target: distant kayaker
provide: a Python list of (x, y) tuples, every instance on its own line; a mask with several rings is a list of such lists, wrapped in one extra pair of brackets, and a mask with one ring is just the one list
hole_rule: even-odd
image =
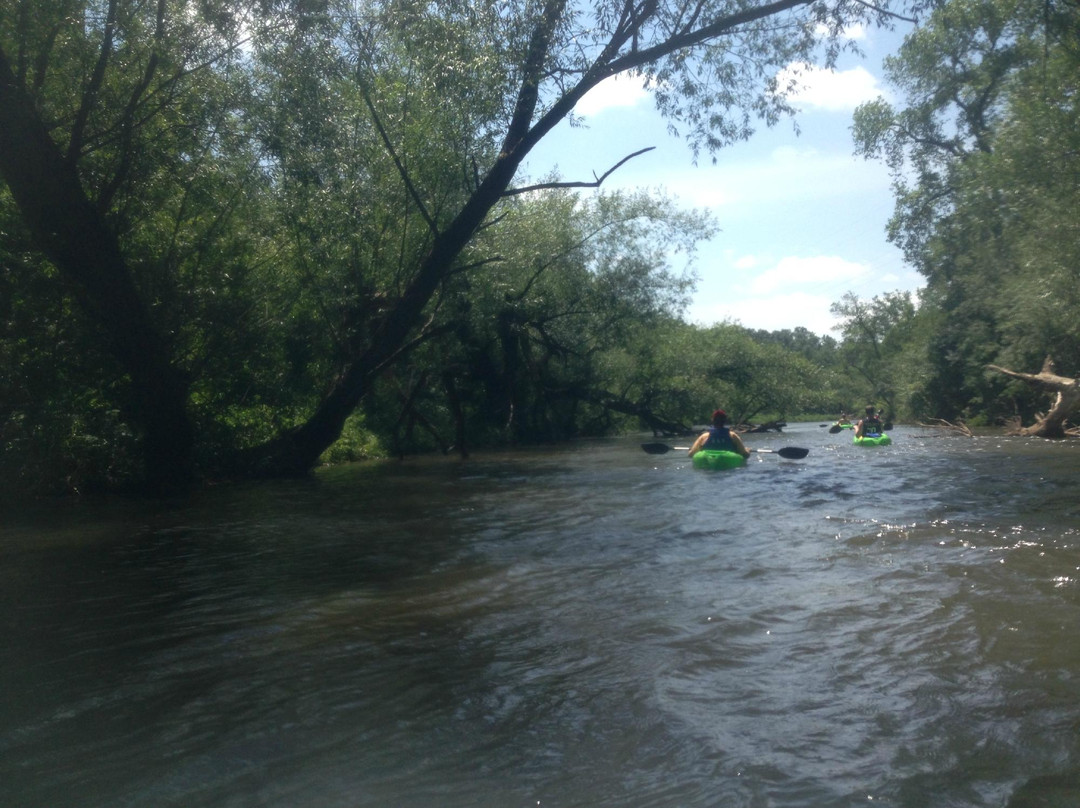
[(872, 435), (881, 435), (884, 431), (883, 423), (877, 414), (873, 406), (867, 406), (865, 417), (857, 423), (855, 433), (856, 438)]
[(691, 458), (699, 451), (707, 449), (734, 452), (748, 459), (750, 452), (745, 447), (740, 437), (726, 426), (726, 411), (717, 408), (712, 415), (712, 426), (698, 437), (690, 448), (688, 453)]

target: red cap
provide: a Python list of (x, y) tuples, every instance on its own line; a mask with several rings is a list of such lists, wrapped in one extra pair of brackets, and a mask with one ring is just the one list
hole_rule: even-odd
[(716, 409), (712, 414), (712, 420), (716, 420), (718, 418), (726, 418), (726, 412), (721, 409)]

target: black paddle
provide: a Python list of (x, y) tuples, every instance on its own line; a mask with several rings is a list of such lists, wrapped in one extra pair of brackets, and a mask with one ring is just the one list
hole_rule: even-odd
[(829, 430), (829, 433), (834, 434), (838, 433), (842, 431), (842, 427), (838, 424), (834, 424)]
[[(797, 447), (784, 447), (778, 450), (764, 449), (749, 449), (750, 452), (763, 453), (774, 453), (788, 459), (800, 459), (805, 457), (809, 454), (809, 449)], [(646, 453), (653, 454), (663, 454), (673, 450), (678, 451), (688, 451), (689, 447), (681, 447), (677, 446), (673, 447), (663, 443), (644, 443), (640, 445)]]

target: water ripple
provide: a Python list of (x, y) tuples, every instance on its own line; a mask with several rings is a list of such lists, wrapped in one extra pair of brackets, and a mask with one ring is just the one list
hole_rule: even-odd
[(171, 509), (54, 515), (36, 530), (23, 525), (1, 534), (0, 586), (10, 653), (0, 656), (0, 803), (9, 806), (295, 806), (306, 808), (508, 806), (834, 808), (862, 805), (1021, 808), (1042, 804), (1078, 804), (1080, 769), (1080, 537), (1072, 446), (944, 438), (900, 428), (887, 452), (866, 451), (810, 425), (782, 436), (749, 436), (755, 446), (810, 445), (805, 461), (760, 454), (734, 473), (695, 473), (683, 456), (647, 456), (631, 441), (596, 441), (561, 449), (339, 468), (310, 480), (219, 490)]

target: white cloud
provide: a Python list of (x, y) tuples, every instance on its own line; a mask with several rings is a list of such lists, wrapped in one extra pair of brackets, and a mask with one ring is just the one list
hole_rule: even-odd
[(595, 115), (607, 109), (622, 107), (633, 107), (649, 95), (643, 85), (643, 78), (636, 76), (618, 75), (606, 79), (586, 94), (576, 105), (575, 113), (584, 116)]
[(779, 89), (778, 94), (786, 97), (789, 102), (798, 108), (815, 108), (831, 111), (843, 111), (852, 110), (860, 104), (882, 96), (888, 98), (888, 92), (880, 86), (878, 80), (861, 65), (847, 70), (828, 70), (802, 61), (788, 66), (777, 75)]
[(743, 196), (737, 186), (731, 182), (719, 181), (710, 182), (702, 180), (702, 171), (681, 168), (669, 171), (663, 177), (663, 187), (687, 207), (714, 209), (738, 203)]
[(867, 37), (867, 30), (864, 24), (860, 23), (855, 23), (845, 28), (842, 35), (850, 40), (865, 40)]
[[(865, 40), (867, 37), (867, 28), (861, 23), (856, 23), (844, 28), (840, 33), (840, 38), (854, 41), (857, 40)], [(822, 24), (818, 24), (815, 28), (818, 36), (825, 37), (828, 33), (828, 27)]]
[(853, 285), (862, 281), (870, 272), (867, 266), (834, 256), (794, 257), (789, 256), (781, 259), (774, 267), (763, 272), (756, 276), (749, 285), (748, 291), (752, 296), (769, 295), (776, 291), (800, 286), (818, 288), (826, 284), (831, 288), (839, 284)]
[(748, 328), (772, 331), (802, 327), (821, 335), (830, 335), (838, 321), (829, 311), (831, 300), (828, 296), (818, 295), (805, 292), (792, 292), (787, 294), (770, 296), (767, 300), (744, 300), (691, 306), (687, 314), (688, 321), (706, 326), (725, 321), (736, 322)]
[(844, 151), (824, 152), (811, 147), (786, 145), (774, 149), (768, 154), (754, 154), (748, 159), (737, 152), (721, 155), (718, 165), (664, 167), (664, 173), (652, 176), (627, 172), (613, 176), (608, 184), (613, 187), (637, 187), (661, 184), (687, 207), (706, 208), (721, 216), (721, 228), (726, 227), (725, 219), (756, 206), (775, 206), (785, 204), (814, 204), (820, 208), (824, 201), (839, 198), (848, 199), (868, 193), (885, 200), (890, 200), (890, 179), (887, 168), (880, 163), (864, 160)]
[(688, 309), (687, 316), (691, 322), (708, 325), (724, 321), (738, 322), (748, 328), (771, 330), (791, 329), (801, 327), (822, 335), (829, 335), (838, 321), (829, 308), (848, 291), (875, 282), (872, 266), (833, 255), (788, 256), (771, 263), (758, 256), (746, 255), (737, 258), (730, 255), (726, 257), (726, 268), (715, 267), (701, 277), (695, 301)]

